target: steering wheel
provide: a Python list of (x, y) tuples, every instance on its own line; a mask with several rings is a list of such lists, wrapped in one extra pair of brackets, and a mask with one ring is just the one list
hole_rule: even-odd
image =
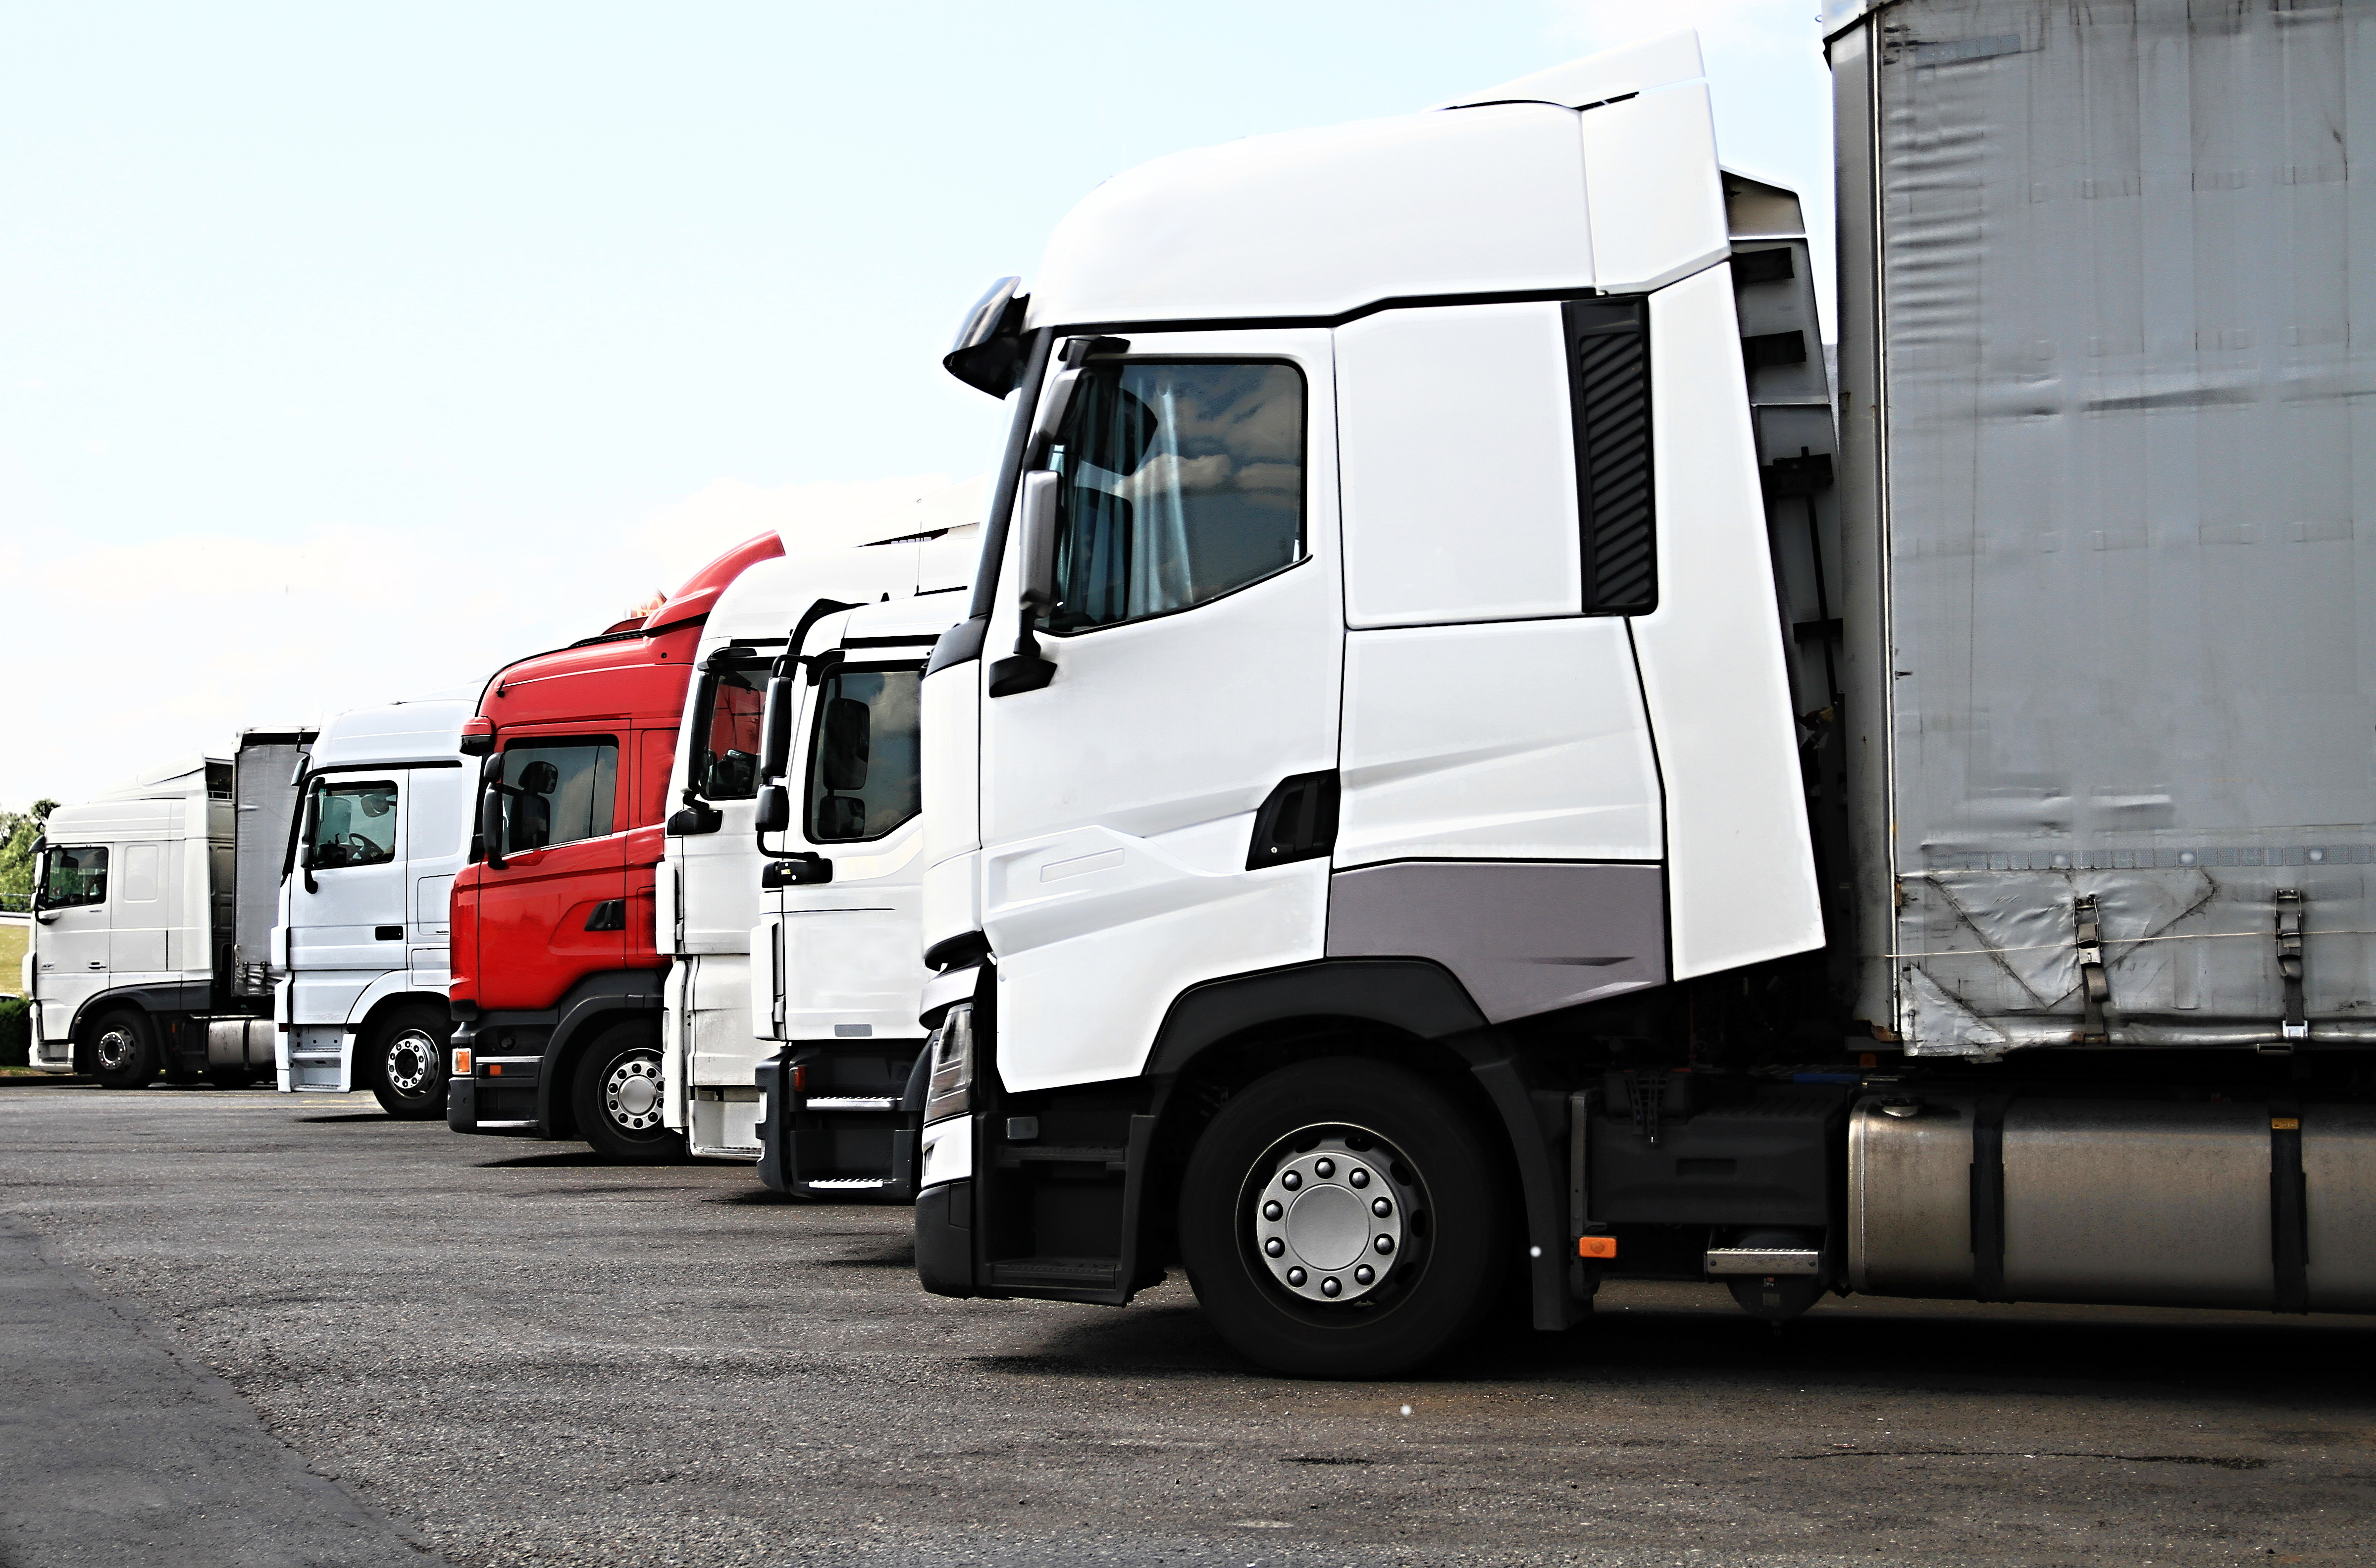
[(362, 863), (377, 856), (380, 851), (380, 846), (361, 834), (350, 832), (343, 835), (350, 863)]

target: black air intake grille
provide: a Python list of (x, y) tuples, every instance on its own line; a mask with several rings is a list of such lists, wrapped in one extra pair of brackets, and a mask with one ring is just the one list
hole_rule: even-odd
[(1656, 607), (1657, 588), (1646, 307), (1640, 302), (1573, 302), (1564, 306), (1573, 379), (1584, 575), (1584, 611), (1587, 613), (1642, 613)]

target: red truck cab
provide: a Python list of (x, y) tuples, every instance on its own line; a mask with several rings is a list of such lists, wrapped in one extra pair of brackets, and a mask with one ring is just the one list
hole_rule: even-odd
[(702, 569), (650, 614), (571, 646), (513, 662), (492, 677), (464, 733), (463, 750), (481, 758), (478, 829), (452, 894), (452, 1064), (446, 1122), (455, 1132), (584, 1139), (610, 1159), (644, 1163), (682, 1158), (683, 1137), (662, 1125), (659, 1069), (662, 991), (671, 956), (657, 944), (655, 889), (675, 744), (703, 624), (719, 596), (749, 565), (784, 553), (772, 532), (744, 542)]

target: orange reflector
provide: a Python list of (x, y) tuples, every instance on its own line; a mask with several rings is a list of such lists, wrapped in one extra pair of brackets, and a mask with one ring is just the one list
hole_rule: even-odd
[(501, 1075), (504, 1070), (502, 1063), (492, 1063), (488, 1070), (489, 1076)]
[(806, 1063), (793, 1065), (791, 1072), (791, 1088), (794, 1093), (804, 1095), (808, 1092), (809, 1083), (809, 1070)]
[(1859, 1068), (1871, 1069), (1878, 1066), (1878, 1058), (1876, 1053), (1869, 1052), (1859, 1053)]
[(1613, 1236), (1586, 1236), (1578, 1240), (1578, 1255), (1585, 1258), (1602, 1259), (1614, 1259), (1617, 1254), (1617, 1241)]
[(2271, 1119), (2271, 1130), (2275, 1131), (2299, 1131), (2300, 1126), (2299, 1118), (2291, 1116), (2277, 1116)]
[(472, 1071), (472, 1051), (467, 1048), (455, 1048), (452, 1053), (452, 1074), (457, 1076), (469, 1076)]

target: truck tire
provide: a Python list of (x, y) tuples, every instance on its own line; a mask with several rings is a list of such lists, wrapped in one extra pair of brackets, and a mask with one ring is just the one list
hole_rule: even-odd
[(1179, 1216), (1180, 1248), (1195, 1294), (1215, 1328), (1242, 1355), (1277, 1372), (1311, 1377), (1372, 1378), (1405, 1372), (1455, 1348), (1484, 1324), (1511, 1275), (1513, 1202), (1489, 1141), (1439, 1089), (1405, 1069), (1357, 1058), (1331, 1058), (1284, 1068), (1232, 1096), (1195, 1144), (1184, 1172)]
[(577, 1129), (599, 1156), (613, 1163), (672, 1164), (687, 1158), (683, 1136), (662, 1124), (661, 1054), (648, 1024), (627, 1022), (612, 1026), (594, 1039), (581, 1056), (572, 1089)]
[(93, 1076), (104, 1087), (114, 1088), (142, 1088), (155, 1079), (160, 1068), (153, 1027), (146, 1015), (135, 1008), (118, 1008), (101, 1016), (91, 1028), (89, 1056)]
[(422, 1004), (407, 1003), (386, 1012), (374, 1026), (362, 1047), (356, 1072), (389, 1116), (406, 1120), (443, 1119), (446, 1110), (448, 1045), (454, 1024), (443, 1010)]

